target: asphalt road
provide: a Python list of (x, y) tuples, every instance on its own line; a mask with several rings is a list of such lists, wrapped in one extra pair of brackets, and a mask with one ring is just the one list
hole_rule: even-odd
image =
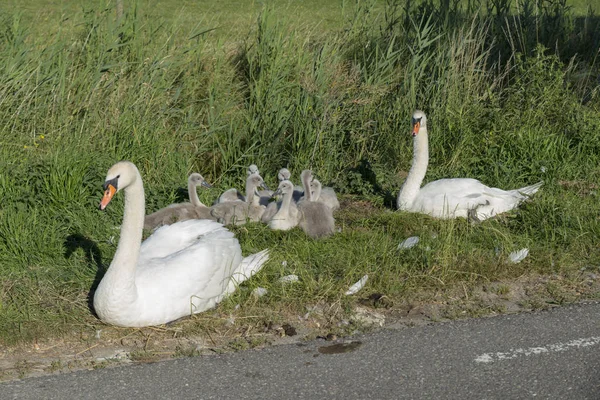
[(208, 356), (34, 378), (0, 384), (0, 399), (265, 399), (531, 399), (600, 399), (600, 304), (584, 304), (542, 312), (435, 324), (417, 328), (385, 329), (375, 333), (349, 339), (344, 343), (316, 341), (224, 355)]

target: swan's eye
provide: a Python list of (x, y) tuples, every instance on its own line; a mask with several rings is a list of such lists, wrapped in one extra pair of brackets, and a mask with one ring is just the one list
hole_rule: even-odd
[(111, 185), (116, 189), (118, 189), (118, 179), (120, 176), (119, 174), (118, 176), (112, 179), (106, 181), (103, 186), (104, 190), (107, 190), (108, 186)]

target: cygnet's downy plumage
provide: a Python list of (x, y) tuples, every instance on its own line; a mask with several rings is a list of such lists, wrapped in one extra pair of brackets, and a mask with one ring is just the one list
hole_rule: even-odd
[[(291, 172), (286, 168), (281, 168), (278, 174), (278, 178), (279, 182), (280, 182), (284, 180), (290, 180), (291, 178)], [(301, 186), (294, 186), (293, 201), (298, 202), (303, 195), (304, 193), (304, 188)]]
[(283, 196), (276, 213), (268, 222), (269, 228), (276, 230), (288, 230), (298, 225), (299, 219), (299, 214), (297, 206), (292, 200), (294, 188), (294, 185), (288, 180), (284, 180), (280, 182), (277, 190), (275, 191), (274, 196)]
[(246, 192), (245, 201), (238, 200), (225, 202), (216, 204), (211, 208), (211, 215), (220, 222), (226, 225), (232, 224), (237, 225), (241, 225), (245, 224), (247, 220), (254, 221), (259, 221), (265, 210), (267, 208), (259, 203), (258, 189), (259, 187), (267, 189), (262, 178), (259, 174), (253, 173), (247, 176), (246, 187)]
[(304, 199), (306, 196), (307, 188), (311, 187), (312, 195), (312, 201), (320, 202), (325, 204), (333, 211), (334, 211), (340, 208), (340, 204), (337, 198), (335, 191), (330, 187), (324, 187), (319, 183), (320, 188), (320, 193), (315, 193), (314, 187), (308, 186), (309, 187), (305, 186), (305, 180), (312, 184), (314, 179), (312, 175), (312, 171), (308, 170), (303, 170), (301, 174), (301, 178), (303, 183), (304, 189)]
[[(258, 190), (257, 193), (259, 199), (258, 200), (259, 204), (263, 206), (268, 206), (270, 202), (274, 192), (265, 186), (266, 189)], [(250, 175), (254, 173), (256, 174), (260, 174), (259, 171), (258, 167), (253, 164), (248, 167), (248, 172), (247, 170), (248, 175)]]
[(306, 196), (298, 202), (297, 207), (300, 214), (299, 225), (307, 235), (313, 238), (322, 238), (330, 236), (335, 232), (335, 223), (332, 210), (324, 203), (312, 200), (319, 197), (321, 190), (321, 185), (319, 181), (314, 179), (309, 184), (310, 174), (303, 174), (303, 183), (305, 187), (311, 187), (311, 190), (305, 190)]
[[(246, 201), (246, 196), (235, 188), (230, 188), (222, 193), (213, 205), (226, 202), (235, 201)], [(254, 164), (250, 164), (247, 170), (247, 176), (254, 174), (260, 175), (258, 167)]]
[[(276, 214), (281, 204), (281, 200), (273, 201), (269, 200), (265, 212), (261, 218), (261, 222), (268, 223), (272, 217)], [(291, 176), (291, 172), (286, 168), (281, 168), (278, 173), (278, 181), (281, 182), (285, 180), (290, 180)], [(294, 190), (292, 198), (293, 202), (298, 202), (303, 195), (303, 188), (300, 186), (294, 186)], [(262, 199), (261, 200), (261, 204), (263, 204)]]
[(180, 221), (184, 221), (192, 219), (205, 219), (216, 220), (211, 214), (210, 209), (199, 200), (196, 188), (198, 186), (211, 187), (199, 173), (192, 173), (188, 179), (188, 190), (190, 202), (172, 204), (144, 217), (144, 229), (151, 230), (163, 225), (168, 225)]

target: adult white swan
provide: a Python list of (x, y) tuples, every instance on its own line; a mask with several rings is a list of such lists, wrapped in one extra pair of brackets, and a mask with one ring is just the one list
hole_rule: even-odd
[(480, 220), (486, 219), (515, 208), (541, 187), (543, 182), (517, 189), (507, 191), (486, 186), (478, 180), (467, 178), (442, 179), (432, 182), (420, 187), (426, 173), (428, 164), (428, 145), (427, 118), (422, 111), (416, 110), (412, 117), (414, 148), (413, 162), (407, 178), (399, 193), (397, 201), (398, 209), (413, 212), (423, 213), (440, 218), (468, 217)]
[(131, 327), (141, 327), (166, 323), (191, 314), (198, 313), (213, 307), (223, 298), (234, 291), (238, 284), (257, 272), (268, 259), (268, 249), (242, 259), (241, 247), (234, 235), (220, 224), (209, 220), (190, 220), (158, 228), (148, 239), (141, 243), (145, 203), (142, 179), (136, 166), (132, 162), (122, 161), (109, 168), (104, 186), (104, 196), (99, 207), (104, 210), (115, 194), (122, 189), (125, 193), (125, 205), (120, 238), (114, 258), (96, 290), (94, 297), (94, 308), (100, 319), (109, 324)]

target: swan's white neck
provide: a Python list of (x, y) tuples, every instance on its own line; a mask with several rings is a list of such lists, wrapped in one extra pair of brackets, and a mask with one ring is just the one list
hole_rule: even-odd
[(406, 180), (403, 185), (398, 196), (397, 203), (398, 208), (402, 210), (409, 209), (412, 205), (419, 192), (423, 180), (427, 170), (429, 157), (428, 154), (428, 135), (426, 126), (421, 126), (417, 134), (414, 138), (413, 160), (412, 165)]
[(196, 185), (191, 179), (188, 183), (188, 191), (191, 204), (196, 207), (206, 207), (200, 200), (198, 196), (197, 191)]
[[(137, 290), (135, 282), (135, 274), (139, 257), (145, 213), (145, 199), (142, 181), (138, 171), (136, 169), (136, 179), (128, 186), (124, 190), (125, 203), (120, 235), (117, 250), (109, 267), (98, 287), (95, 296), (99, 296), (105, 299), (113, 299), (118, 302), (127, 304), (133, 302), (137, 297)], [(108, 304), (104, 303), (97, 305), (96, 313), (101, 314), (104, 309), (118, 308), (119, 304)], [(110, 291), (110, 295), (104, 294)]]

